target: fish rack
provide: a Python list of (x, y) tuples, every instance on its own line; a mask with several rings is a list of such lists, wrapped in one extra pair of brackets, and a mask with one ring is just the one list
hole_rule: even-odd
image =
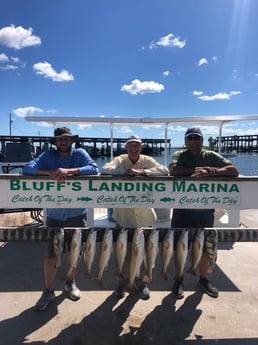
[[(41, 225), (31, 225), (19, 227), (0, 227), (0, 242), (47, 242), (50, 240), (51, 236), (55, 230), (55, 228), (47, 228), (40, 224)], [(214, 229), (218, 231), (218, 242), (258, 242), (258, 228), (205, 228), (204, 231), (208, 231)], [(94, 228), (97, 232), (97, 242), (102, 242), (103, 236), (106, 228)], [(159, 242), (162, 242), (165, 234), (170, 228), (156, 228), (157, 231), (159, 231)], [(81, 228), (82, 232), (82, 241), (86, 241), (89, 231), (93, 228), (87, 227), (85, 228)], [(112, 228), (113, 234), (113, 241), (116, 242), (119, 233), (121, 229), (119, 228)], [(133, 235), (135, 228), (128, 228), (128, 242), (132, 242)], [(146, 241), (152, 228), (145, 227), (147, 228), (143, 228), (145, 237)], [(189, 233), (189, 236), (197, 230), (196, 228), (192, 229), (188, 229)], [(65, 228), (65, 233), (74, 230), (74, 228)]]

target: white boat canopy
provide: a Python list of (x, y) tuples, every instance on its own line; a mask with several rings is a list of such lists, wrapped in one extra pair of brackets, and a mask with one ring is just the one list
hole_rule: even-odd
[(72, 124), (109, 125), (110, 127), (111, 155), (111, 159), (113, 159), (113, 125), (138, 125), (142, 126), (146, 125), (151, 126), (160, 125), (164, 125), (165, 133), (164, 132), (165, 144), (165, 165), (167, 165), (167, 138), (168, 126), (174, 124), (219, 124), (219, 151), (221, 144), (222, 128), (224, 124), (234, 121), (247, 121), (258, 120), (258, 114), (247, 115), (230, 115), (208, 116), (192, 116), (170, 117), (127, 117), (117, 116), (111, 117), (101, 116), (97, 117), (83, 116), (27, 116), (24, 118), (28, 121), (37, 122), (45, 122), (56, 126), (57, 124), (64, 123)]

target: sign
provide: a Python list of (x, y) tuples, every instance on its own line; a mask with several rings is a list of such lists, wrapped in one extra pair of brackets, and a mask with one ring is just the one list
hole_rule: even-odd
[[(104, 207), (111, 208), (115, 207), (124, 208), (130, 207), (151, 208), (194, 208), (198, 209), (217, 208), (225, 208), (234, 209), (245, 208), (242, 202), (244, 185), (249, 183), (240, 179), (227, 179), (217, 180), (204, 179), (200, 180), (194, 179), (176, 179), (172, 177), (152, 178), (140, 178), (92, 176), (71, 177), (63, 183), (59, 183), (46, 177), (41, 177), (13, 175), (1, 175), (0, 182), (0, 190), (1, 196), (0, 207), (9, 208), (100, 208)], [(254, 188), (249, 184), (248, 190), (254, 192)], [(251, 208), (255, 208), (254, 204), (250, 202)], [(256, 186), (255, 195), (258, 195)], [(254, 185), (257, 186), (257, 178)]]

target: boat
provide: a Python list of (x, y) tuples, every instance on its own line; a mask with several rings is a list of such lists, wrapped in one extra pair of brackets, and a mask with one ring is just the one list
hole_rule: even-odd
[(54, 116), (36, 115), (38, 116), (29, 115), (25, 116), (25, 121), (40, 122), (45, 122), (54, 126), (67, 123), (71, 124), (108, 125), (110, 128), (110, 136), (109, 143), (111, 148), (110, 159), (113, 160), (113, 145), (114, 141), (113, 132), (113, 126), (116, 125), (148, 126), (155, 126), (160, 125), (164, 126), (164, 142), (165, 160), (164, 165), (168, 166), (167, 157), (167, 150), (171, 148), (167, 144), (169, 143), (168, 134), (168, 127), (175, 124), (199, 124), (215, 124), (219, 125), (219, 151), (221, 148), (222, 126), (232, 121), (258, 121), (258, 114), (254, 115), (231, 115), (209, 116), (196, 116), (162, 117), (122, 117), (114, 116), (110, 117), (100, 116), (96, 117), (86, 116)]
[(238, 155), (236, 151), (234, 150), (229, 152), (221, 151), (220, 153), (223, 157), (227, 158), (232, 157), (236, 157)]

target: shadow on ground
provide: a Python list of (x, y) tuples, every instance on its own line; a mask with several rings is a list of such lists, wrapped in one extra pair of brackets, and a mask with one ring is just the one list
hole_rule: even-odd
[[(197, 308), (202, 298), (202, 294), (197, 292), (186, 298), (180, 308), (176, 310), (175, 305), (175, 300), (171, 294), (164, 297), (161, 304), (156, 306), (143, 320), (139, 317), (130, 315), (131, 311), (138, 300), (137, 296), (133, 295), (129, 295), (123, 302), (116, 307), (117, 302), (117, 298), (112, 294), (90, 314), (83, 318), (79, 324), (73, 324), (64, 329), (54, 338), (46, 342), (50, 345), (91, 345), (95, 344), (102, 345), (114, 344), (129, 345), (149, 345), (153, 344), (166, 345), (194, 344), (199, 345), (257, 345), (258, 338), (254, 339), (202, 339), (202, 335), (192, 334), (194, 326), (202, 314), (202, 310)], [(47, 323), (57, 315), (57, 309), (64, 296), (60, 295), (54, 300), (46, 311), (40, 313), (36, 312), (31, 308), (12, 318), (5, 320), (0, 323), (0, 330), (1, 338), (5, 344), (19, 345), (27, 342), (25, 337), (36, 331)], [(33, 341), (28, 344), (35, 345), (42, 345), (46, 343), (42, 341)], [(186, 340), (190, 336), (195, 338), (191, 340)]]

